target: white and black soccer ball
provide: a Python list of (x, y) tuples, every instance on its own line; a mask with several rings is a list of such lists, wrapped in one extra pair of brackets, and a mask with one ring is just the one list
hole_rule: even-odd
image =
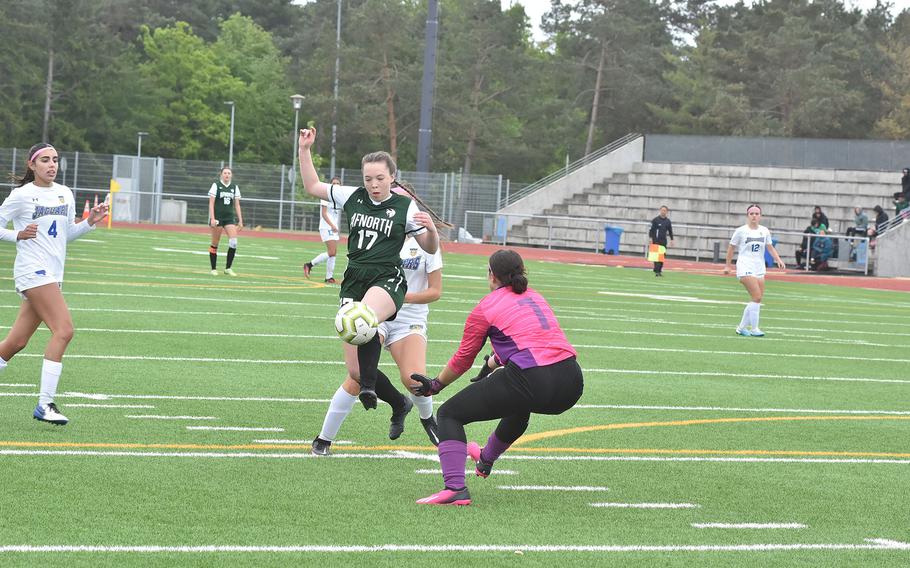
[(361, 345), (370, 341), (377, 334), (378, 320), (376, 314), (366, 303), (354, 301), (342, 305), (335, 316), (335, 328), (340, 338), (344, 341), (353, 345)]

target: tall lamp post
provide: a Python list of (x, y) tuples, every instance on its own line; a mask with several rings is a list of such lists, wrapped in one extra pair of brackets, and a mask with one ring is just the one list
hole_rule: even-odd
[(141, 156), (141, 152), (142, 140), (143, 136), (147, 136), (150, 133), (142, 131), (138, 131), (140, 132), (137, 132), (138, 139), (137, 148), (137, 159), (142, 157)]
[(293, 149), (291, 179), (291, 210), (290, 229), (294, 231), (294, 206), (296, 199), (297, 156), (298, 155), (299, 125), (299, 112), (303, 105), (304, 95), (296, 94), (290, 97), (295, 112), (293, 137)]
[(223, 104), (231, 106), (230, 132), (229, 153), (229, 162), (228, 167), (232, 169), (233, 148), (234, 138), (234, 127), (235, 105), (234, 101), (225, 101)]

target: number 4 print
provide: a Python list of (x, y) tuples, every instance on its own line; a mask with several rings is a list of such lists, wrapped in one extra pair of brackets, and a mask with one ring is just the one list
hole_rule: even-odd
[(55, 220), (48, 229), (48, 235), (49, 235), (55, 238), (57, 237), (57, 221)]

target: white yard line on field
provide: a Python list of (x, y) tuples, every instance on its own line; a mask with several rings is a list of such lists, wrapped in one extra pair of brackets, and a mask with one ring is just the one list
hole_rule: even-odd
[(622, 508), (645, 509), (691, 509), (701, 507), (697, 504), (687, 503), (630, 503), (608, 502), (597, 502), (588, 504), (592, 507), (605, 508)]
[[(313, 440), (301, 440), (279, 439), (272, 440), (266, 439), (253, 440), (253, 443), (261, 444), (292, 445), (302, 445), (311, 444)], [(332, 442), (333, 445), (353, 445), (354, 441), (344, 440), (337, 440)]]
[(718, 529), (799, 529), (808, 528), (807, 525), (799, 523), (691, 523), (690, 527), (704, 529), (709, 528)]
[(166, 554), (261, 553), (378, 553), (398, 552), (421, 553), (460, 552), (561, 553), (573, 552), (592, 553), (635, 553), (650, 552), (663, 554), (674, 553), (742, 552), (746, 553), (780, 551), (848, 551), (867, 550), (900, 552), (910, 550), (910, 543), (881, 539), (865, 539), (865, 544), (837, 543), (797, 543), (686, 545), (645, 544), (637, 545), (582, 545), (510, 544), (506, 545), (472, 544), (433, 545), (423, 544), (337, 545), (262, 545), (196, 545), (174, 546), (137, 545), (0, 545), (0, 553), (96, 553), (139, 554), (162, 553)]
[(137, 419), (168, 420), (217, 420), (217, 417), (211, 416), (196, 416), (174, 415), (125, 415), (124, 418)]
[(286, 429), (279, 427), (240, 427), (218, 426), (187, 426), (186, 430), (203, 431), (232, 431), (255, 432), (284, 432)]
[[(417, 469), (414, 474), (429, 475), (442, 475), (441, 469)], [(495, 476), (506, 475), (516, 475), (519, 473), (512, 470), (507, 470), (495, 469)], [(475, 474), (475, 470), (471, 469), (465, 469), (465, 475), (470, 476)]]
[(888, 415), (910, 415), (910, 411), (900, 411), (888, 410), (884, 411), (874, 410), (849, 410), (815, 409), (771, 408), (749, 408), (702, 406), (658, 406), (636, 405), (616, 405), (580, 404), (574, 406), (573, 409), (610, 409), (633, 410), (657, 410), (680, 411), (710, 411), (762, 413), (766, 412), (773, 413), (796, 413), (825, 414)]
[[(153, 247), (153, 250), (160, 252), (170, 252), (183, 253), (208, 256), (210, 253), (207, 251), (188, 250)], [(245, 254), (244, 253), (243, 258), (252, 258), (266, 260), (280, 260), (280, 257), (268, 256), (261, 256)], [(220, 256), (227, 256), (226, 252), (217, 254)], [(241, 258), (241, 254), (237, 254), (235, 258)]]
[[(610, 491), (610, 488), (599, 486), (560, 486), (538, 485), (499, 485), (496, 489), (523, 491), (556, 491), (579, 492), (603, 492)], [(500, 473), (497, 469), (494, 473), (498, 474)]]
[(0, 383), (0, 387), (33, 387), (37, 385), (32, 384), (14, 383)]
[(67, 408), (97, 408), (120, 409), (154, 409), (154, 405), (128, 405), (106, 404), (71, 403), (67, 403)]

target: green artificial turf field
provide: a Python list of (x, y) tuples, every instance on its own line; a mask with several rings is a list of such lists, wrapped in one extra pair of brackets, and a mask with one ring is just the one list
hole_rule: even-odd
[[(735, 565), (749, 566), (840, 565), (906, 566), (910, 561), (910, 331), (905, 325), (910, 299), (905, 293), (769, 281), (762, 311), (763, 339), (734, 335), (747, 295), (734, 278), (670, 272), (661, 280), (644, 270), (528, 262), (530, 283), (550, 301), (585, 370), (585, 392), (577, 407), (559, 417), (533, 415), (527, 434), (498, 462), (490, 478), (467, 477), (474, 504), (464, 508), (416, 505), (414, 501), (442, 488), (439, 464), (414, 411), (400, 440), (388, 441), (388, 406), (368, 413), (356, 404), (328, 458), (310, 456), (310, 442), (319, 432), (328, 401), (345, 375), (332, 323), (339, 288), (322, 286), (323, 266), (305, 281), (299, 266), (323, 248), (318, 243), (241, 236), (234, 277), (208, 275), (208, 235), (115, 229), (96, 231), (70, 245), (64, 290), (77, 330), (67, 353), (57, 401), (71, 424), (58, 428), (31, 419), (47, 330), (42, 328), (0, 377), (0, 566), (56, 562), (66, 565), (406, 565), (552, 566), (554, 562), (632, 566)], [(443, 298), (431, 306), (428, 369), (434, 375), (455, 350), (466, 314), (487, 291), (485, 258), (447, 253)], [(8, 330), (20, 305), (11, 281), (14, 246), (0, 246), (0, 325)], [(469, 425), (468, 437), (483, 443), (495, 423)], [(441, 402), (468, 383), (466, 376), (436, 397)], [(382, 367), (393, 379), (398, 373), (385, 352)]]

